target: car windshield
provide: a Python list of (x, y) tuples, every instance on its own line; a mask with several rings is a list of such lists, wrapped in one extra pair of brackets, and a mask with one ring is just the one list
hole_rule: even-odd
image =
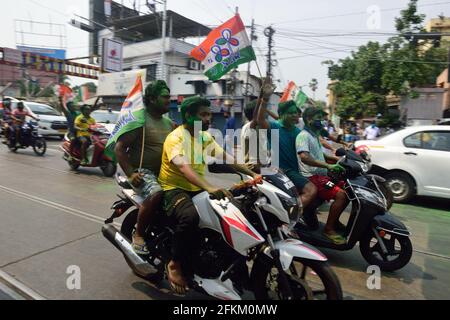
[(60, 116), (61, 116), (61, 114), (53, 108), (49, 106), (41, 104), (31, 103), (26, 103), (26, 104), (32, 112), (38, 115)]
[(100, 112), (94, 112), (90, 115), (99, 123), (105, 123), (114, 124), (117, 122), (119, 115), (118, 113)]

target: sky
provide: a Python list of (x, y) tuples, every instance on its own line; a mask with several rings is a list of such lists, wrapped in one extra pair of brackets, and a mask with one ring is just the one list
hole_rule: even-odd
[[(350, 55), (351, 51), (371, 40), (384, 41), (396, 31), (394, 21), (401, 9), (406, 7), (408, 0), (335, 0), (331, 1), (319, 0), (310, 1), (300, 0), (168, 0), (168, 8), (193, 20), (209, 26), (218, 26), (233, 16), (237, 6), (242, 19), (246, 25), (251, 25), (251, 20), (255, 20), (258, 39), (254, 44), (255, 51), (258, 57), (258, 65), (264, 75), (266, 70), (267, 39), (262, 32), (270, 24), (276, 31), (274, 38), (276, 57), (278, 64), (274, 69), (274, 74), (279, 90), (283, 90), (288, 81), (295, 81), (297, 85), (304, 86), (304, 92), (313, 98), (313, 94), (308, 85), (312, 78), (316, 78), (320, 84), (315, 97), (326, 101), (326, 88), (329, 81), (327, 74), (328, 68), (321, 63), (326, 60), (337, 61)], [(71, 26), (66, 22), (78, 15), (88, 18), (89, 0), (17, 0), (1, 2), (0, 23), (2, 30), (0, 37), (0, 46), (13, 48), (22, 41), (31, 44), (55, 47), (64, 46), (68, 51), (68, 58), (88, 56), (88, 34)], [(419, 0), (419, 12), (425, 14), (427, 20), (442, 14), (450, 17), (450, 1), (438, 0)], [(51, 33), (58, 36), (54, 37), (35, 35), (22, 38), (21, 30), (36, 33)], [(147, 12), (144, 0), (136, 0), (141, 12)], [(74, 78), (72, 84), (80, 84), (87, 81), (83, 79)], [(258, 76), (257, 65), (253, 62), (252, 73)], [(131, 7), (134, 0), (122, 0), (124, 4)], [(53, 26), (37, 24), (37, 22), (53, 23)], [(32, 24), (16, 20), (34, 20)], [(157, 10), (163, 9), (159, 4)]]

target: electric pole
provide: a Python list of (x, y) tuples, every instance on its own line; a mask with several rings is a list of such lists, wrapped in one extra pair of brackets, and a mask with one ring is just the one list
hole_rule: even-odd
[(272, 68), (273, 67), (277, 65), (277, 61), (272, 58), (276, 54), (273, 50), (274, 43), (273, 38), (275, 31), (272, 27), (273, 26), (270, 26), (265, 29), (264, 33), (265, 35), (268, 39), (268, 44), (267, 65), (267, 76), (271, 77), (272, 79), (273, 75)]
[[(250, 94), (250, 89), (249, 91), (250, 82), (249, 84), (250, 79), (251, 61), (248, 63), (247, 74), (245, 92), (245, 96), (247, 97), (247, 101)], [(259, 38), (256, 35), (255, 21), (256, 20), (252, 19), (251, 31), (250, 38), (250, 43), (252, 47), (253, 45), (253, 41), (255, 41)]]
[(164, 9), (163, 9), (162, 30), (162, 44), (161, 63), (161, 67), (162, 77), (161, 75), (162, 80), (163, 80), (167, 82), (166, 69), (166, 65), (165, 67), (166, 61), (166, 36), (167, 16), (167, 0), (163, 0)]

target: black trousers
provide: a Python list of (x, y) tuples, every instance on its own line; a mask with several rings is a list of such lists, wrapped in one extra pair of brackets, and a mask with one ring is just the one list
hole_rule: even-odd
[(199, 215), (191, 199), (200, 192), (189, 192), (179, 189), (174, 190), (166, 191), (164, 194), (164, 205), (165, 211), (174, 225), (174, 233), (172, 245), (172, 258), (175, 262), (179, 262), (185, 264), (192, 260), (198, 252), (199, 234), (198, 230), (199, 220)]

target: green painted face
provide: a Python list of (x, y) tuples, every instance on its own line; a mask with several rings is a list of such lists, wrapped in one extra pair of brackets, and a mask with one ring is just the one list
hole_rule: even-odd
[(299, 114), (298, 109), (296, 106), (292, 106), (284, 113), (280, 117), (282, 121), (285, 125), (291, 126), (296, 125), (299, 121)]

